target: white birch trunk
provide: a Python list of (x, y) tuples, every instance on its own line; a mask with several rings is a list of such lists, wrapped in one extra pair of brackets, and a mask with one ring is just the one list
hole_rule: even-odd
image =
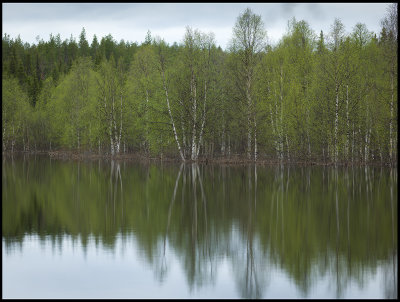
[(338, 114), (339, 98), (338, 87), (336, 83), (336, 90), (335, 88), (336, 94), (335, 113), (335, 123), (334, 128), (335, 126), (334, 133), (334, 162), (336, 163), (338, 159), (338, 144), (337, 140), (338, 126)]
[(3, 148), (3, 152), (7, 151), (6, 150), (6, 122), (5, 122), (3, 127), (2, 138)]
[(271, 108), (271, 105), (270, 107), (271, 123), (272, 133), (273, 131), (274, 143), (277, 155), (277, 158), (280, 159), (279, 149), (277, 140), (276, 139), (276, 133), (274, 125), (274, 121), (273, 112)]
[(353, 131), (352, 146), (352, 164), (354, 161), (354, 146), (355, 136), (354, 125), (354, 121), (353, 124)]
[(362, 139), (362, 135), (360, 127), (360, 125), (358, 130), (360, 139), (359, 142), (360, 140), (359, 147), (359, 156), (360, 162), (363, 158), (362, 145), (361, 141)]
[[(278, 132), (279, 138), (279, 149), (280, 161), (284, 160), (283, 159), (283, 74), (282, 65), (280, 68), (280, 109), (281, 107), (280, 123)], [(276, 109), (276, 116), (277, 114), (277, 107)]]
[(290, 160), (290, 156), (289, 143), (287, 133), (286, 134), (286, 138), (287, 148), (287, 152), (288, 160)]
[(348, 160), (350, 141), (349, 133), (350, 129), (349, 124), (349, 106), (348, 89), (348, 85), (346, 85), (346, 125), (347, 129), (346, 134), (346, 139), (345, 154), (346, 160)]
[(147, 88), (146, 91), (146, 113), (145, 111), (146, 117), (146, 137), (147, 147), (147, 151), (150, 152), (150, 148), (149, 133), (149, 128), (148, 124), (149, 120), (148, 115), (148, 110), (149, 96)]
[(369, 120), (369, 107), (367, 102), (366, 111), (366, 127), (365, 136), (365, 140), (364, 153), (365, 151), (364, 160), (366, 162), (368, 162), (369, 158), (369, 135), (370, 131)]
[(390, 161), (393, 162), (393, 116), (394, 98), (394, 90), (393, 75), (392, 73), (391, 80), (391, 94), (390, 113), (390, 123), (389, 127), (390, 143), (390, 153), (389, 151), (390, 157)]
[(202, 140), (204, 128), (206, 117), (206, 95), (207, 89), (206, 80), (205, 82), (204, 95), (203, 112), (202, 122), (199, 137), (199, 139), (196, 152), (196, 160), (197, 160), (199, 153), (201, 143), (202, 145)]
[(182, 142), (183, 154), (186, 158), (187, 148), (186, 138), (185, 131), (185, 127), (183, 115), (183, 109), (181, 115), (181, 120), (182, 136)]
[(223, 111), (222, 122), (222, 134), (221, 141), (222, 139), (221, 146), (221, 153), (224, 157), (225, 153), (225, 122), (224, 113)]
[(231, 153), (231, 145), (230, 138), (230, 134), (228, 134), (228, 157), (230, 157)]
[(250, 81), (249, 77), (248, 77), (246, 85), (246, 89), (247, 107), (247, 130), (248, 134), (247, 141), (247, 157), (250, 161), (251, 157), (251, 117), (250, 119), (251, 111), (251, 106), (250, 87)]
[(256, 116), (254, 116), (254, 161), (257, 161), (257, 129)]
[(110, 119), (109, 133), (110, 141), (111, 155), (114, 156), (115, 152), (114, 147), (114, 143), (112, 133), (112, 122)]
[(15, 141), (15, 132), (14, 125), (13, 123), (12, 129), (13, 129), (12, 144), (11, 153), (13, 153)]
[(197, 160), (196, 155), (197, 148), (196, 143), (196, 129), (197, 117), (197, 113), (196, 86), (194, 82), (194, 78), (193, 71), (192, 72), (191, 87), (193, 106), (192, 104), (193, 120), (192, 137), (192, 141), (191, 148), (192, 146), (191, 155), (191, 159), (193, 160)]
[(165, 79), (165, 74), (163, 69), (162, 71), (163, 85), (166, 96), (167, 107), (172, 125), (175, 139), (182, 161), (185, 161), (184, 155), (183, 155), (182, 151), (177, 134), (176, 130), (175, 125), (171, 111), (169, 102), (168, 93), (166, 86)]
[(122, 114), (123, 113), (122, 106), (122, 96), (121, 94), (120, 113), (120, 127), (119, 131), (118, 146), (118, 154), (120, 151), (121, 142), (122, 132), (123, 123)]

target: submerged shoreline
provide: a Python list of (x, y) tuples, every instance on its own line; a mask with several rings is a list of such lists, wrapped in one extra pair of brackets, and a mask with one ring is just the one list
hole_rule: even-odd
[(126, 161), (148, 163), (153, 163), (157, 162), (162, 163), (182, 163), (189, 164), (194, 163), (205, 164), (228, 165), (236, 166), (254, 164), (261, 166), (272, 165), (270, 166), (283, 165), (306, 166), (374, 166), (397, 167), (397, 161), (393, 163), (377, 161), (363, 162), (358, 161), (348, 162), (343, 161), (335, 163), (332, 161), (310, 160), (305, 160), (279, 161), (275, 159), (260, 158), (256, 161), (247, 159), (235, 154), (229, 157), (201, 157), (196, 161), (188, 159), (184, 161), (177, 157), (163, 157), (165, 156), (152, 157), (139, 153), (124, 153), (112, 156), (105, 153), (101, 154), (85, 151), (81, 152), (60, 150), (58, 151), (14, 151), (13, 153), (9, 151), (3, 152), (3, 156), (10, 157), (24, 155), (48, 155), (51, 159), (72, 160), (109, 160)]

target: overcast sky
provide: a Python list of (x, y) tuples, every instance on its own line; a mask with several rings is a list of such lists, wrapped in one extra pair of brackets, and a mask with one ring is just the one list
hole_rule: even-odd
[(158, 35), (168, 43), (181, 42), (187, 25), (205, 32), (213, 31), (218, 45), (225, 49), (232, 36), (232, 29), (239, 14), (249, 6), (253, 12), (262, 16), (270, 43), (275, 44), (286, 32), (288, 20), (293, 16), (298, 20), (306, 20), (317, 35), (322, 30), (328, 34), (335, 17), (340, 18), (344, 25), (346, 32), (351, 32), (355, 24), (359, 22), (366, 24), (369, 30), (379, 34), (380, 30), (380, 20), (386, 15), (386, 10), (390, 3), (291, 3), (98, 3), (2, 3), (2, 16), (3, 34), (8, 33), (12, 39), (19, 35), (24, 42), (35, 43), (37, 36), (47, 41), (51, 32), (54, 36), (59, 33), (62, 40), (69, 38), (72, 34), (78, 42), (80, 31), (84, 28), (90, 45), (94, 34), (100, 39), (110, 33), (118, 43), (122, 38), (126, 41), (142, 43), (149, 29), (153, 36)]

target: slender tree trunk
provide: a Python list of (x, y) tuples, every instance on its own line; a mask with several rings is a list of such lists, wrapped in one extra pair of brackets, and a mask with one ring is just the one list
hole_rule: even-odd
[(369, 159), (369, 144), (370, 132), (371, 130), (369, 124), (369, 107), (367, 102), (366, 111), (366, 122), (365, 139), (365, 144), (364, 153), (365, 151), (364, 159), (365, 163), (367, 163)]
[(196, 141), (196, 134), (197, 114), (197, 107), (196, 92), (196, 88), (193, 71), (192, 72), (191, 87), (192, 99), (193, 105), (192, 103), (193, 120), (192, 137), (192, 141), (191, 148), (192, 146), (191, 155), (191, 159), (193, 160), (197, 160), (196, 155), (197, 148)]
[(274, 126), (274, 121), (273, 112), (271, 108), (271, 105), (270, 107), (271, 123), (271, 127), (274, 139), (274, 143), (277, 156), (278, 160), (280, 160), (280, 156), (279, 151), (278, 142), (276, 138), (277, 137), (276, 132), (276, 130)]
[(287, 153), (288, 159), (290, 162), (290, 156), (289, 143), (287, 133), (286, 132), (286, 137), (287, 149)]
[(391, 164), (393, 161), (393, 116), (394, 98), (394, 86), (393, 79), (393, 75), (391, 72), (391, 93), (390, 112), (390, 123), (389, 127), (390, 143), (390, 158)]
[(221, 152), (222, 156), (225, 156), (225, 124), (224, 113), (223, 111), (222, 118), (222, 134), (221, 141), (222, 139), (221, 144)]
[(148, 114), (149, 94), (147, 88), (146, 90), (146, 113), (145, 111), (146, 119), (146, 136), (147, 148), (147, 152), (150, 153), (150, 148), (149, 131), (149, 121)]
[[(280, 117), (280, 121), (279, 130), (277, 126), (277, 129), (279, 137), (279, 151), (280, 161), (284, 160), (283, 159), (283, 70), (281, 65), (280, 70), (280, 106), (281, 112)], [(276, 109), (276, 116), (277, 114), (277, 107)], [(276, 101), (275, 104), (276, 106)]]
[(247, 108), (247, 133), (248, 131), (247, 140), (247, 157), (249, 161), (251, 158), (251, 140), (252, 142), (251, 133), (251, 105), (250, 86), (250, 81), (249, 76), (248, 76), (246, 88)]
[(184, 157), (186, 157), (187, 151), (187, 147), (185, 131), (186, 131), (185, 128), (184, 118), (183, 109), (181, 115), (181, 120), (182, 136), (182, 141), (183, 153)]
[(119, 134), (117, 142), (117, 154), (119, 154), (120, 153), (121, 141), (123, 125), (123, 121), (122, 116), (123, 112), (122, 107), (123, 98), (121, 93), (120, 100), (121, 100), (120, 105), (120, 123)]
[(204, 87), (204, 97), (203, 110), (203, 114), (201, 127), (199, 137), (199, 139), (196, 152), (196, 160), (197, 160), (199, 153), (201, 143), (202, 145), (202, 140), (204, 128), (206, 117), (206, 104), (207, 88), (207, 84), (205, 80)]
[(13, 124), (12, 128), (13, 130), (12, 143), (11, 147), (12, 145), (11, 149), (11, 153), (15, 152), (14, 151), (15, 137), (15, 133), (14, 124)]
[(349, 137), (349, 133), (350, 129), (349, 124), (349, 107), (348, 90), (348, 85), (346, 85), (346, 128), (347, 126), (346, 133), (346, 141), (345, 152), (345, 156), (346, 160), (348, 160), (349, 148), (350, 143), (349, 142), (350, 138)]
[(182, 161), (185, 161), (184, 155), (183, 155), (182, 151), (177, 134), (176, 130), (175, 125), (171, 111), (169, 102), (168, 93), (165, 81), (165, 74), (163, 69), (162, 72), (163, 85), (166, 96), (167, 107), (170, 118), (172, 125), (175, 139)]
[(354, 121), (353, 124), (353, 130), (352, 128), (353, 132), (352, 145), (352, 164), (354, 161), (354, 146), (355, 136), (354, 125)]
[(254, 115), (254, 161), (257, 161), (257, 126), (255, 113)]
[(231, 153), (231, 147), (230, 134), (228, 134), (228, 157), (230, 157)]
[(359, 161), (362, 161), (363, 157), (362, 146), (362, 138), (363, 140), (360, 126), (359, 124), (358, 134), (359, 132)]
[(337, 84), (336, 85), (336, 90), (335, 88), (336, 94), (335, 113), (334, 140), (334, 162), (336, 163), (338, 160), (338, 143), (337, 139), (338, 127), (338, 116), (339, 98), (339, 88)]
[(7, 126), (6, 119), (6, 114), (4, 109), (3, 111), (3, 117), (4, 123), (2, 135), (3, 152), (7, 151), (6, 150), (6, 124)]

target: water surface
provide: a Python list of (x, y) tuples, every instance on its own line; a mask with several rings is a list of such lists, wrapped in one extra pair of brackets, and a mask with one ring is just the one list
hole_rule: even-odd
[(231, 167), (206, 165), (144, 164), (108, 161), (71, 162), (33, 156), (24, 158), (3, 159), (2, 174), (2, 226), (3, 298), (359, 298), (397, 298), (397, 170), (379, 167), (361, 168), (251, 166)]

